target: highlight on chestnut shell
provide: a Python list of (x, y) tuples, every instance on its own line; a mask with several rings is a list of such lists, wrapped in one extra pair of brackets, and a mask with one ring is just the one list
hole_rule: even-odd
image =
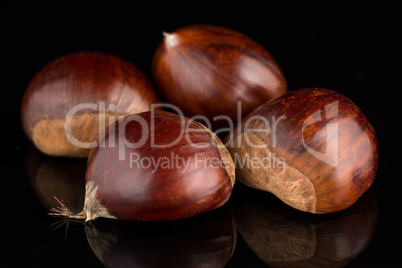
[(52, 210), (52, 215), (83, 219), (87, 221), (100, 217), (133, 221), (160, 221), (181, 219), (191, 217), (222, 206), (230, 197), (235, 180), (235, 174), (233, 161), (227, 149), (215, 134), (199, 123), (191, 119), (171, 113), (159, 111), (150, 111), (129, 116), (112, 123), (98, 139), (98, 147), (92, 149), (87, 163), (85, 204), (82, 212), (77, 214), (72, 213), (61, 201), (59, 207)]
[[(24, 94), (21, 106), (21, 117), (23, 129), (27, 136), (41, 152), (53, 156), (62, 156), (87, 158), (94, 141), (100, 133), (112, 122), (120, 117), (150, 110), (150, 105), (159, 102), (159, 97), (148, 79), (132, 64), (113, 55), (96, 52), (76, 52), (58, 58), (48, 64), (33, 77)], [(64, 129), (66, 124), (68, 131)]]
[[(204, 116), (211, 122), (214, 130), (225, 127), (233, 127), (232, 122), (237, 122), (240, 116), (245, 116), (261, 104), (286, 92), (287, 86), (285, 78), (279, 66), (271, 55), (264, 47), (245, 35), (236, 31), (222, 27), (209, 25), (191, 25), (179, 29), (171, 33), (164, 33), (164, 39), (159, 46), (154, 56), (153, 65), (154, 80), (161, 94), (168, 102), (177, 106), (183, 111), (186, 116)], [(239, 105), (242, 111), (237, 111)]]
[(243, 120), (240, 126), (226, 138), (228, 147), (236, 166), (236, 175), (238, 180), (250, 187), (270, 192), (287, 204), (299, 210), (320, 214), (340, 211), (349, 207), (370, 187), (374, 180), (379, 158), (376, 132), (362, 112), (353, 102), (344, 96), (331, 90), (315, 88), (295, 90), (279, 97), (259, 107)]

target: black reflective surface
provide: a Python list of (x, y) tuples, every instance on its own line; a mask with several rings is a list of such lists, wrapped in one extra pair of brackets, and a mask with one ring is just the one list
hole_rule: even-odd
[[(397, 218), (400, 213), (400, 154), (402, 147), (400, 140), (401, 120), (399, 95), (401, 70), (400, 43), (398, 38), (400, 22), (392, 7), (361, 7), (355, 10), (349, 8), (312, 10), (306, 7), (293, 13), (286, 9), (269, 9), (258, 6), (237, 6), (219, 8), (200, 3), (198, 8), (161, 7), (156, 4), (138, 4), (130, 8), (117, 5), (100, 7), (70, 4), (49, 6), (33, 4), (6, 4), (2, 9), (1, 21), (2, 45), (2, 87), (1, 110), (3, 115), (1, 128), (2, 170), (0, 229), (2, 246), (0, 267), (265, 267), (400, 267), (400, 227)], [(31, 77), (48, 62), (61, 55), (78, 50), (93, 50), (116, 54), (136, 64), (151, 79), (151, 60), (162, 33), (191, 23), (212, 23), (234, 28), (257, 40), (270, 51), (281, 67), (287, 79), (290, 90), (305, 87), (325, 87), (342, 93), (359, 106), (377, 131), (380, 153), (380, 162), (375, 181), (369, 191), (350, 209), (330, 215), (313, 215), (292, 210), (271, 195), (236, 184), (230, 202), (221, 209), (183, 221), (152, 224), (99, 221), (90, 224), (74, 221), (64, 221), (47, 215), (50, 207), (56, 205), (53, 195), (57, 195), (78, 211), (83, 200), (85, 161), (44, 156), (33, 148), (23, 134), (19, 120), (19, 107), (22, 94)]]

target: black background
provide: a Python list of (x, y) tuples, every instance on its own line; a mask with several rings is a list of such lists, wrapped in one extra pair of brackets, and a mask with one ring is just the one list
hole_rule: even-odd
[[(294, 6), (290, 4), (278, 8), (268, 1), (265, 7), (246, 2), (222, 7), (199, 1), (180, 5), (149, 3), (137, 3), (131, 7), (118, 4), (96, 5), (69, 2), (46, 5), (16, 3), (3, 5), (1, 16), (1, 36), (2, 94), (0, 106), (2, 113), (1, 137), (2, 157), (0, 232), (0, 240), (5, 248), (1, 252), (0, 266), (19, 267), (25, 262), (31, 263), (30, 267), (70, 266), (103, 267), (90, 250), (81, 226), (71, 226), (66, 240), (62, 230), (51, 231), (49, 225), (55, 221), (39, 203), (28, 182), (24, 164), (29, 144), (22, 131), (19, 116), (20, 103), (24, 90), (35, 73), (47, 63), (58, 57), (71, 52), (85, 50), (107, 52), (131, 61), (151, 79), (151, 60), (164, 31), (172, 31), (181, 26), (196, 23), (210, 23), (228, 27), (244, 33), (267, 48), (280, 65), (287, 79), (289, 90), (310, 87), (322, 87), (338, 91), (352, 100), (359, 106), (377, 131), (380, 153), (380, 162), (375, 181), (371, 189), (375, 194), (378, 204), (378, 224), (372, 241), (361, 254), (349, 262), (348, 266), (383, 267), (398, 266), (400, 250), (399, 227), (396, 216), (400, 214), (400, 156), (401, 148), (400, 84), (401, 72), (400, 37), (401, 21), (396, 7), (388, 6)], [(240, 236), (237, 248), (227, 267), (267, 267), (250, 249)], [(256, 193), (239, 187), (234, 193), (235, 198), (245, 199)]]

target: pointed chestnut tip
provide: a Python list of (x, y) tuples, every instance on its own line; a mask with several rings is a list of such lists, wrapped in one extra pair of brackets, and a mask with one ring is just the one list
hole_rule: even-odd
[(180, 41), (179, 36), (178, 38), (177, 34), (164, 32), (163, 31), (164, 41), (167, 48), (172, 48), (178, 45)]

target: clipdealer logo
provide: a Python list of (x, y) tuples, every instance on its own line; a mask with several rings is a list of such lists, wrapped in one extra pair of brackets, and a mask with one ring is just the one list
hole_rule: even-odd
[[(338, 100), (325, 106), (324, 110), (324, 114), (319, 110), (310, 115), (304, 122), (302, 126), (301, 135), (302, 144), (307, 151), (316, 158), (333, 167), (338, 166), (339, 146), (338, 123), (329, 123), (325, 125), (326, 137), (326, 148), (325, 153), (320, 152), (310, 147), (304, 134), (307, 127), (318, 122), (338, 117)], [(122, 116), (109, 116), (109, 122), (119, 121), (121, 125), (119, 131), (125, 132), (125, 126), (131, 121), (135, 121), (141, 125), (143, 135), (139, 141), (133, 144), (124, 139), (118, 141), (119, 153), (119, 159), (124, 161), (126, 147), (133, 148), (142, 146), (148, 138), (151, 138), (151, 143), (153, 147), (167, 146), (171, 146), (185, 135), (185, 130), (172, 143), (160, 145), (154, 143), (153, 139), (155, 134), (152, 131), (153, 120), (150, 127), (141, 117), (131, 116), (129, 121)], [(101, 143), (99, 145), (96, 141), (89, 143), (81, 142), (74, 137), (71, 130), (72, 118), (79, 110), (86, 109), (90, 109), (97, 110), (101, 113), (106, 113), (106, 105), (103, 101), (98, 104), (88, 103), (80, 104), (72, 108), (67, 115), (64, 124), (65, 133), (68, 140), (74, 145), (81, 148), (92, 148), (98, 146), (103, 147), (107, 146), (111, 147), (115, 147), (114, 139), (109, 139), (109, 144), (106, 145), (104, 140), (100, 139)], [(276, 147), (276, 127), (279, 122), (287, 118), (283, 116), (278, 119), (274, 118), (272, 123), (273, 139), (273, 146)], [(158, 104), (151, 107), (154, 112), (156, 107), (166, 106), (170, 109), (174, 109), (179, 115), (184, 116), (181, 110), (177, 107), (170, 104)], [(106, 128), (105, 117), (99, 117), (99, 129), (100, 137), (105, 134), (104, 131)], [(250, 118), (247, 122), (257, 119), (262, 120), (266, 126), (271, 126), (266, 118), (257, 117), (259, 118)], [(112, 112), (116, 109), (114, 104), (109, 104), (107, 110)], [(258, 148), (262, 145), (250, 144), (254, 147)], [(114, 129), (109, 130), (110, 134), (115, 134)], [(225, 130), (233, 131), (233, 127)], [(267, 129), (260, 129), (260, 131), (267, 131)], [(201, 119), (207, 120), (205, 117)], [(193, 118), (191, 120), (197, 120)]]
[[(339, 147), (339, 142), (338, 123), (330, 123), (326, 124), (326, 149), (325, 153), (319, 152), (308, 146), (305, 141), (304, 130), (310, 125), (324, 120), (320, 110), (318, 110), (309, 116), (303, 124), (302, 129), (302, 142), (305, 149), (311, 154), (318, 159), (333, 167), (338, 167)], [(338, 117), (338, 100), (325, 106), (325, 119), (328, 120), (335, 117)]]

